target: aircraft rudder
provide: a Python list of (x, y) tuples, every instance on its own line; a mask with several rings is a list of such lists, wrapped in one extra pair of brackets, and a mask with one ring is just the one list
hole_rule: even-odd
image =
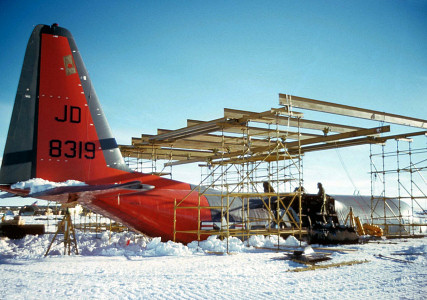
[(3, 155), (2, 165), (0, 171), (0, 184), (8, 184), (29, 179), (35, 176), (35, 134), (37, 126), (36, 117), (38, 89), (38, 78), (40, 47), (40, 34), (47, 25), (37, 25), (33, 30), (30, 36), (25, 53), (13, 108)]

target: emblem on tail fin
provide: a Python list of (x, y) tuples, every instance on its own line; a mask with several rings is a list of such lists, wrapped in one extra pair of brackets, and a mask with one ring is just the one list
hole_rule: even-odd
[(72, 74), (76, 73), (76, 69), (74, 64), (73, 62), (72, 55), (67, 55), (65, 56), (64, 57), (64, 63), (66, 74), (67, 76)]

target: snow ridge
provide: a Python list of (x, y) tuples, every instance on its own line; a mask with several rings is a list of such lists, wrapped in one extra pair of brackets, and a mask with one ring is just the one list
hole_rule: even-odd
[[(273, 248), (278, 242), (277, 236), (252, 236), (248, 241), (244, 242), (235, 237), (222, 240), (215, 236), (210, 236), (207, 240), (198, 242), (194, 241), (185, 246), (183, 244), (170, 241), (162, 243), (160, 237), (150, 239), (150, 238), (130, 232), (115, 233), (109, 232), (104, 232), (100, 234), (88, 233), (84, 233), (77, 231), (77, 242), (80, 255), (85, 256), (124, 256), (128, 257), (135, 256), (151, 257), (164, 256), (185, 256), (205, 254), (211, 252), (227, 252), (227, 242), (228, 244), (228, 252), (240, 253), (253, 251), (255, 247), (268, 247)], [(43, 257), (53, 236), (51, 233), (39, 236), (34, 236), (28, 235), (24, 238), (20, 240), (12, 240), (5, 238), (0, 240), (0, 250), (1, 256), (16, 259), (39, 259)], [(286, 240), (279, 238), (280, 245), (295, 246), (299, 246), (300, 242), (294, 236), (289, 236)], [(59, 244), (49, 252), (49, 256), (56, 255), (63, 255), (63, 244), (57, 243), (53, 244)]]
[(30, 194), (32, 194), (44, 191), (58, 187), (69, 186), (82, 186), (87, 185), (86, 183), (75, 180), (68, 180), (64, 182), (54, 182), (46, 180), (39, 178), (34, 178), (29, 180), (15, 183), (10, 187), (13, 189), (28, 189), (30, 190)]

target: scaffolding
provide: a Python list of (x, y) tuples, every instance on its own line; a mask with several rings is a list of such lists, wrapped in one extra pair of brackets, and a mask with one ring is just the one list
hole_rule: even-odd
[[(250, 129), (250, 121), (249, 119), (246, 128), (242, 129), (242, 151), (240, 155), (199, 165), (204, 178), (209, 183), (208, 187), (221, 191), (220, 215), (224, 217), (215, 234), (226, 237), (233, 236), (238, 236), (244, 239), (257, 234), (269, 235), (273, 234), (282, 235), (297, 234), (302, 235), (305, 231), (301, 224), (301, 211), (296, 219), (288, 208), (295, 200), (300, 204), (301, 198), (302, 174), (302, 155), (299, 153), (292, 155), (288, 152), (285, 140), (289, 133), (288, 128), (282, 128), (277, 120), (273, 124), (268, 124), (265, 138), (268, 143), (267, 148), (262, 150), (254, 149), (253, 145), (259, 135), (253, 136)], [(241, 222), (230, 223), (230, 211), (234, 201), (240, 201), (241, 215)], [(261, 200), (265, 210), (270, 212), (263, 218), (251, 212), (252, 202)], [(215, 196), (207, 193), (208, 189), (199, 185), (199, 196)], [(293, 197), (290, 204), (283, 202), (283, 197)], [(269, 224), (264, 226), (259, 224)]]
[[(403, 137), (398, 137), (378, 145), (371, 145), (370, 149), (371, 179), (371, 222), (381, 226), (387, 236), (392, 236), (415, 235), (423, 232), (423, 227), (427, 226), (426, 212), (427, 194), (427, 137), (425, 136)], [(418, 147), (414, 148), (414, 139), (417, 139)]]
[[(286, 117), (281, 116), (280, 112), (276, 110), (260, 113), (244, 112), (225, 109), (225, 119), (238, 118), (239, 122), (229, 122), (216, 129), (218, 133), (215, 138), (219, 144), (215, 149), (216, 157), (212, 157), (200, 164), (202, 177), (201, 183), (194, 188), (198, 191), (199, 204), (196, 208), (183, 205), (185, 199), (180, 199), (175, 204), (174, 211), (182, 209), (198, 209), (198, 229), (182, 231), (177, 230), (177, 223), (176, 212), (174, 216), (174, 237), (178, 234), (197, 234), (198, 240), (207, 235), (218, 235), (223, 238), (237, 236), (245, 239), (253, 235), (261, 234), (266, 235), (277, 234), (278, 237), (282, 235), (301, 235), (305, 233), (300, 222), (296, 221), (288, 209), (280, 213), (287, 206), (281, 201), (282, 197), (292, 195), (294, 199), (300, 203), (301, 192), (292, 193), (286, 190), (286, 184), (292, 184), (300, 187), (302, 182), (301, 169), (302, 156), (299, 152), (292, 155), (288, 152), (286, 141), (292, 135), (291, 141), (299, 141), (300, 135), (290, 131), (287, 119), (300, 118), (301, 114), (286, 113)], [(216, 210), (222, 219), (216, 224), (205, 224), (200, 218), (200, 209)], [(253, 202), (261, 199), (264, 208), (269, 214), (262, 216), (252, 213), (251, 206)], [(217, 197), (221, 197), (219, 205), (200, 207), (200, 197)], [(240, 220), (230, 222), (230, 211), (237, 207), (240, 211)], [(285, 226), (285, 219), (293, 219), (293, 226)], [(220, 191), (220, 195), (212, 194), (212, 189)], [(273, 203), (279, 202), (274, 211)], [(265, 120), (260, 118), (261, 113)]]
[[(223, 117), (209, 121), (187, 120), (187, 126), (176, 130), (158, 129), (156, 135), (143, 134), (139, 137), (132, 138), (132, 145), (119, 145), (127, 163), (135, 170), (163, 176), (171, 176), (173, 166), (194, 163), (198, 163), (201, 169), (200, 183), (192, 187), (187, 196), (175, 200), (174, 213), (174, 237), (178, 234), (195, 234), (199, 240), (209, 235), (219, 235), (223, 237), (236, 236), (246, 238), (253, 234), (302, 235), (308, 231), (302, 227), (302, 218), (301, 195), (303, 191), (303, 158), (305, 153), (361, 145), (380, 145), (391, 139), (399, 140), (425, 135), (427, 131), (411, 132), (399, 135), (383, 136), (391, 130), (385, 123), (427, 129), (427, 121), (419, 119), (284, 94), (279, 94), (280, 107), (261, 112), (254, 112), (225, 108)], [(414, 207), (419, 199), (425, 199), (425, 187), (420, 187), (413, 183), (407, 189), (403, 187), (401, 175), (407, 173), (412, 177), (423, 172), (426, 168), (413, 165), (415, 159), (403, 168), (402, 155), (407, 153), (412, 158), (419, 151), (409, 150), (398, 150), (398, 195), (399, 201), (409, 198)], [(306, 119), (302, 112), (293, 110), (296, 108), (347, 117), (364, 119), (376, 122), (381, 122), (380, 126), (368, 128), (345, 124), (340, 124)], [(373, 161), (378, 155), (371, 152), (371, 182), (383, 177), (382, 192), (379, 197), (373, 196), (376, 191), (372, 182), (372, 199), (371, 208), (374, 212), (381, 198), (386, 208), (388, 195), (384, 176), (389, 173), (385, 168), (379, 169)], [(197, 228), (183, 231), (178, 229), (179, 218), (176, 217), (179, 210), (197, 210)], [(201, 216), (203, 211), (214, 211), (221, 216), (219, 224), (206, 224)], [(255, 211), (251, 208), (254, 201), (261, 201), (265, 210), (269, 212), (267, 219), (260, 220)], [(196, 191), (198, 195), (198, 205), (186, 205), (185, 200)], [(216, 205), (201, 205), (202, 198), (219, 197)], [(399, 227), (403, 227), (403, 216), (399, 208), (397, 215)], [(230, 217), (237, 205), (240, 210), (240, 218), (235, 214), (237, 221)], [(385, 212), (380, 223), (387, 225), (388, 216)], [(379, 221), (372, 212), (371, 217), (372, 221)], [(420, 190), (421, 196), (415, 195), (414, 190)], [(261, 223), (269, 224), (261, 228), (257, 227)], [(384, 154), (380, 156), (384, 160), (388, 154)]]
[[(141, 145), (136, 150), (131, 147), (121, 146), (121, 150), (126, 164), (132, 170), (136, 172), (141, 172), (141, 173), (172, 177), (172, 168), (170, 167), (168, 168), (163, 165), (164, 161), (172, 161), (173, 156), (172, 152), (167, 153), (167, 151), (160, 151), (161, 149), (152, 145), (149, 147), (145, 147)], [(131, 142), (134, 144), (134, 141)]]

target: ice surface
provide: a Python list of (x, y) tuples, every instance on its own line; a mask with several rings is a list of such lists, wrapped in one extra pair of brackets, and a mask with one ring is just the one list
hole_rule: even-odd
[[(223, 252), (227, 247), (227, 241), (214, 236), (202, 242), (192, 242), (186, 246), (179, 243), (161, 242), (159, 238), (150, 239), (130, 232), (116, 233), (105, 232), (101, 234), (77, 232), (80, 255), (63, 256), (63, 244), (56, 245), (48, 257), (43, 257), (52, 235), (28, 236), (21, 240), (0, 239), (0, 294), (2, 299), (102, 299), (283, 299), (300, 297), (304, 299), (353, 299), (354, 295), (364, 299), (424, 299), (427, 292), (426, 284), (427, 280), (427, 238), (415, 239), (386, 240), (360, 245), (345, 245), (338, 248), (357, 251), (339, 252), (333, 251), (332, 260), (324, 264), (358, 260), (370, 262), (357, 265), (296, 273), (286, 271), (304, 266), (288, 260), (278, 259), (284, 257), (283, 253), (262, 249), (280, 244), (295, 247), (301, 244), (293, 236), (285, 240), (275, 237), (253, 236), (246, 243), (232, 237), (228, 241), (228, 250), (236, 255), (212, 255), (212, 252)], [(378, 254), (408, 261), (408, 263), (378, 258)]]

